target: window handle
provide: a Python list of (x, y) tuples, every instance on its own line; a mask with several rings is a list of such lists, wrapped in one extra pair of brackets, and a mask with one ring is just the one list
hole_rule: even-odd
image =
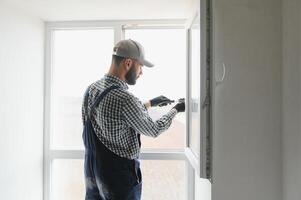
[(222, 69), (222, 75), (220, 79), (216, 79), (215, 83), (216, 81), (216, 85), (218, 85), (222, 83), (224, 81), (226, 72), (226, 68), (224, 63), (221, 63)]

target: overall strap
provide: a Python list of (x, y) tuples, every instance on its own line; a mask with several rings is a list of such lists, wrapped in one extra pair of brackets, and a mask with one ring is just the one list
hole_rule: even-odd
[(87, 103), (88, 104), (89, 88), (86, 90), (85, 97), (85, 101), (84, 99), (85, 105), (86, 113), (88, 113), (87, 115), (88, 115), (88, 119), (91, 119), (91, 113), (94, 109), (94, 108), (98, 106), (101, 100), (112, 90), (120, 88), (119, 86), (114, 85), (112, 86), (111, 86), (103, 91), (96, 99), (94, 103), (93, 103), (89, 114), (88, 111), (88, 107)]
[(91, 114), (95, 107), (97, 107), (102, 99), (108, 94), (111, 90), (119, 88), (119, 86), (114, 85), (106, 89), (97, 97), (90, 110), (90, 113), (88, 113), (88, 118), (91, 119)]

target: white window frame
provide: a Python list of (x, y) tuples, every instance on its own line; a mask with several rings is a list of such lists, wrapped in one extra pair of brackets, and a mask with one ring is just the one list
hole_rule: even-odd
[[(45, 63), (44, 78), (45, 82), (44, 87), (44, 149), (43, 172), (43, 200), (51, 200), (51, 164), (54, 159), (84, 159), (84, 150), (50, 150), (50, 139), (51, 101), (51, 95), (52, 71), (52, 60), (53, 34), (54, 30), (81, 29), (114, 28), (114, 43), (116, 44), (119, 40), (124, 39), (124, 29), (158, 29), (185, 28), (185, 24), (186, 20), (177, 20), (172, 19), (168, 20), (122, 20), (116, 21), (112, 20), (104, 21), (81, 21), (59, 22), (45, 22)], [(141, 160), (178, 160), (185, 161), (186, 165), (186, 172), (187, 176), (186, 183), (186, 200), (194, 200), (195, 176), (194, 170), (185, 154), (185, 150), (153, 150), (142, 150), (140, 157)], [(186, 132), (185, 135), (189, 135)]]
[[(212, 130), (213, 126), (212, 113), (212, 99), (213, 93), (212, 82), (213, 78), (212, 65), (212, 4), (210, 0), (200, 0), (195, 12), (187, 21), (185, 28), (187, 32), (187, 96), (187, 106), (186, 121), (190, 122), (191, 104), (191, 66), (191, 30), (194, 23), (197, 19), (200, 26), (200, 78), (201, 84), (200, 99), (198, 103), (200, 107), (200, 120), (197, 122), (200, 124), (200, 128), (198, 136), (199, 143), (198, 152), (194, 152), (189, 145), (189, 134), (187, 134), (186, 143), (185, 154), (191, 165), (200, 178), (209, 179), (212, 183)], [(190, 133), (191, 129), (190, 124), (188, 122), (186, 132)], [(194, 154), (199, 152), (199, 157)]]

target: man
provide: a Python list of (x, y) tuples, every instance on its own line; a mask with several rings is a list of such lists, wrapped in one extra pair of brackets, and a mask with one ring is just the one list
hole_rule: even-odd
[(143, 105), (134, 95), (127, 91), (128, 85), (134, 85), (139, 77), (142, 73), (142, 66), (153, 67), (153, 64), (145, 60), (143, 47), (138, 42), (131, 40), (121, 40), (113, 49), (112, 63), (108, 73), (101, 80), (97, 81), (89, 86), (85, 94), (82, 110), (84, 127), (83, 136), (85, 147), (85, 161), (84, 165), (85, 169), (86, 200), (140, 200), (142, 187), (141, 183), (142, 179), (139, 162), (140, 145), (140, 134), (152, 137), (156, 137), (170, 126), (173, 119), (178, 112), (184, 112), (185, 108), (185, 102), (178, 103), (166, 114), (154, 122), (149, 115), (147, 109), (151, 106), (163, 106), (174, 102), (163, 96), (160, 96), (151, 100)]

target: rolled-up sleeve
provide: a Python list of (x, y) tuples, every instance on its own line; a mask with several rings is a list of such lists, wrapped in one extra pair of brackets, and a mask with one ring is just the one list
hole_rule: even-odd
[(172, 109), (166, 114), (162, 116), (162, 117), (155, 121), (150, 117), (148, 111), (139, 99), (133, 96), (129, 96), (123, 101), (122, 113), (128, 125), (133, 128), (136, 132), (144, 135), (152, 137), (156, 137), (169, 128), (171, 124), (173, 119), (176, 115), (177, 114), (177, 110), (176, 109)]

